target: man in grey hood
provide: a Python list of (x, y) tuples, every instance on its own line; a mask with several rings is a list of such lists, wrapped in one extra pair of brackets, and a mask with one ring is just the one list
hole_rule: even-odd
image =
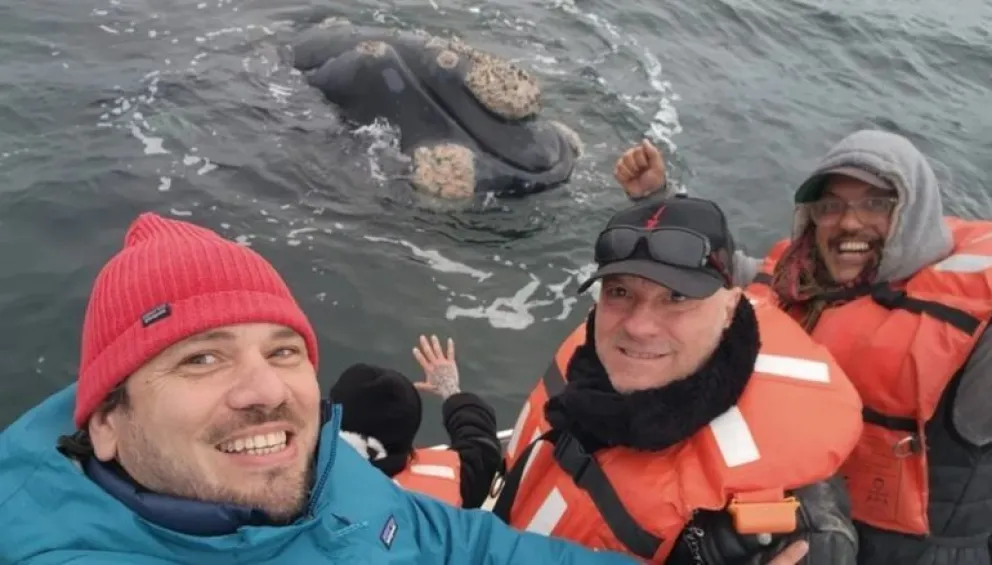
[[(860, 564), (989, 564), (992, 523), (992, 339), (985, 330), (992, 313), (992, 223), (945, 217), (938, 182), (924, 155), (905, 137), (882, 131), (861, 129), (834, 145), (795, 192), (796, 207), (791, 238), (777, 243), (763, 260), (735, 254), (734, 278), (756, 300), (773, 300), (831, 352), (863, 396), (865, 426), (861, 441), (843, 468), (860, 537)], [(668, 197), (662, 155), (646, 141), (626, 152), (618, 161), (614, 174), (631, 199)]]

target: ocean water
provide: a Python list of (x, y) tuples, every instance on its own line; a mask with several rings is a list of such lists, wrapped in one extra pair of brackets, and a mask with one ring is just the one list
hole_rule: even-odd
[[(611, 179), (612, 163), (625, 148), (647, 136), (665, 148), (672, 182), (724, 204), (742, 244), (759, 254), (788, 230), (791, 193), (822, 152), (842, 136), (860, 127), (879, 127), (907, 135), (929, 155), (943, 185), (948, 213), (986, 218), (992, 210), (986, 173), (992, 166), (992, 5), (978, 0), (945, 3), (917, 0), (694, 0), (574, 0), (287, 2), (238, 1), (48, 0), (16, 4), (7, 0), (0, 6), (0, 278), (0, 352), (6, 368), (0, 382), (0, 427), (76, 377), (83, 311), (94, 275), (121, 244), (126, 225), (140, 212), (150, 210), (203, 224), (260, 251), (284, 274), (321, 336), (321, 382), (329, 385), (348, 364), (361, 361), (387, 365), (420, 379), (411, 350), (421, 332), (455, 337), (463, 386), (493, 402), (503, 427), (511, 426), (521, 403), (563, 338), (581, 321), (592, 301), (574, 293), (580, 279), (591, 271), (591, 241), (609, 215), (626, 201)], [(526, 199), (488, 200), (467, 210), (437, 208), (411, 194), (403, 178), (404, 159), (396, 150), (396, 133), (385, 123), (355, 130), (342, 123), (321, 96), (287, 65), (284, 48), (303, 30), (333, 15), (360, 24), (449, 34), (518, 62), (536, 75), (542, 84), (545, 116), (569, 123), (585, 141), (586, 153), (568, 186)], [(428, 398), (420, 442), (445, 441), (437, 400)]]

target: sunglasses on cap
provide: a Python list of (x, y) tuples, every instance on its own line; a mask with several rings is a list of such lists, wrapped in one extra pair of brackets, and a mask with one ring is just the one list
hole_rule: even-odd
[(711, 265), (726, 282), (728, 286), (732, 286), (732, 280), (727, 270), (714, 254), (709, 238), (698, 232), (684, 228), (668, 227), (650, 229), (627, 226), (607, 228), (598, 237), (595, 246), (594, 259), (598, 264), (602, 265), (632, 258), (639, 244), (644, 240), (650, 258), (655, 261), (680, 268), (699, 270)]

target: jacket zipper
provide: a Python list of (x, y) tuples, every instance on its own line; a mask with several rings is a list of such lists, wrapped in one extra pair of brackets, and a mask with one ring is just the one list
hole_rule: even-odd
[[(336, 454), (337, 441), (331, 441), (329, 449), (328, 462), (317, 481), (311, 495), (306, 514), (308, 518), (315, 518), (315, 508), (317, 501), (331, 470)], [(336, 436), (339, 429), (340, 423), (340, 410), (332, 410), (331, 414), (332, 416), (331, 425)]]
[(705, 561), (702, 556), (702, 551), (701, 549), (705, 533), (702, 529), (694, 525), (690, 525), (686, 530), (684, 536), (683, 536), (692, 555), (694, 565), (705, 565)]

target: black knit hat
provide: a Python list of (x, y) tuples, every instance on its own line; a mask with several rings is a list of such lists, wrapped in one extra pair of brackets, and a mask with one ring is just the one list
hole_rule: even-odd
[(376, 439), (386, 450), (387, 458), (371, 462), (391, 476), (406, 466), (406, 461), (413, 449), (413, 443), (422, 420), (422, 405), (420, 394), (406, 376), (392, 369), (359, 363), (346, 368), (329, 391), (329, 397), (332, 402), (343, 405), (341, 430)]

